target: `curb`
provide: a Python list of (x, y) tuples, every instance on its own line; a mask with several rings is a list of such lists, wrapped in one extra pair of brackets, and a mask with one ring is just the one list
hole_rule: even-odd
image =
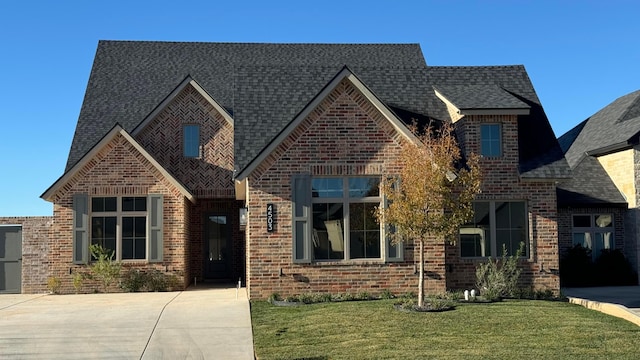
[(573, 297), (568, 297), (570, 303), (579, 305), (589, 309), (594, 310), (629, 321), (636, 325), (640, 326), (640, 315), (637, 314), (631, 311), (626, 307), (622, 305), (602, 302)]

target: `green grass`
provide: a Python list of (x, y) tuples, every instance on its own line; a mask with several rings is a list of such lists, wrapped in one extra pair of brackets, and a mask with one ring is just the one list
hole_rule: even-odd
[(405, 313), (393, 309), (394, 300), (328, 303), (291, 307), (279, 307), (260, 301), (251, 303), (251, 311), (256, 355), (259, 360), (276, 359), (422, 359), (426, 358), (531, 359), (637, 359), (640, 346), (640, 328), (632, 323), (569, 303), (525, 300), (513, 300), (488, 304), (462, 304), (452, 311), (436, 313)]

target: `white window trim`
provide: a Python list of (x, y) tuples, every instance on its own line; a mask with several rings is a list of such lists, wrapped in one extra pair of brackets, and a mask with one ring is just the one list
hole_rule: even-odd
[[(527, 201), (523, 200), (477, 200), (476, 203), (489, 203), (489, 245), (491, 252), (491, 256), (461, 256), (461, 250), (460, 231), (458, 231), (458, 246), (460, 253), (460, 258), (465, 259), (475, 259), (502, 258), (502, 249), (498, 249), (497, 242), (497, 231), (495, 211), (496, 207), (494, 206), (499, 202), (520, 203), (524, 203), (525, 213), (525, 232), (526, 236), (525, 243), (524, 252), (520, 258), (522, 259), (526, 259), (530, 258), (530, 231), (529, 233), (530, 225), (530, 215)], [(515, 254), (507, 254), (507, 256), (511, 256)]]
[[(150, 248), (150, 232), (149, 234), (150, 221), (148, 203), (148, 196), (114, 196), (107, 195), (103, 196), (91, 196), (89, 200), (89, 245), (93, 245), (93, 240), (92, 236), (93, 232), (92, 225), (94, 216), (99, 217), (116, 217), (116, 252), (114, 260), (130, 263), (141, 262), (146, 262), (149, 260)], [(145, 217), (145, 259), (122, 259), (122, 217)], [(92, 202), (94, 198), (116, 198), (116, 211), (104, 212), (96, 212), (92, 211)], [(122, 198), (135, 198), (145, 198), (145, 200), (147, 211), (122, 211)]]

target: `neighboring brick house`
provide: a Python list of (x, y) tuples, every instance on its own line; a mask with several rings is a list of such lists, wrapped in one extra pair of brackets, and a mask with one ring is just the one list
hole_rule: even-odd
[(479, 152), (484, 179), (473, 223), (463, 227), (455, 247), (430, 238), (426, 247), (426, 289), (431, 293), (474, 286), (476, 264), (500, 253), (503, 244), (513, 253), (521, 241), (525, 244), (523, 285), (558, 290), (558, 236), (555, 183), (569, 177), (569, 168), (523, 66), (441, 67), (427, 66), (418, 44), (255, 44), (100, 41), (64, 174), (41, 197), (54, 203), (54, 220), (48, 252), (50, 275), (62, 278), (64, 292), (72, 291), (70, 274), (87, 265), (89, 243), (99, 243), (113, 250), (126, 267), (151, 268), (178, 276), (183, 287), (202, 280), (246, 282), (251, 298), (265, 298), (275, 291), (283, 295), (311, 292), (406, 292), (415, 289), (417, 257), (412, 244), (389, 245), (384, 226), (374, 222), (372, 210), (385, 203), (377, 188), (381, 176), (399, 172), (398, 156), (402, 142), (415, 140), (407, 125), (415, 121), (453, 122), (464, 153)]
[(560, 232), (559, 245), (562, 252), (577, 244), (591, 248), (594, 259), (598, 257), (603, 249), (621, 249), (637, 273), (640, 266), (640, 247), (637, 242), (640, 231), (640, 90), (617, 99), (560, 137), (559, 140), (573, 173), (573, 178), (558, 185), (559, 224)]

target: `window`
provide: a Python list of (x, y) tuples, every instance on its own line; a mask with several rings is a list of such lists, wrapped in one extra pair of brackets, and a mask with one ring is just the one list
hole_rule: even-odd
[(601, 255), (602, 250), (614, 248), (613, 225), (613, 214), (587, 214), (585, 215), (573, 215), (572, 222), (572, 227), (573, 245), (580, 245), (585, 248), (590, 249), (594, 260)]
[(500, 124), (482, 124), (480, 128), (481, 144), (481, 155), (485, 157), (498, 157), (502, 155), (501, 136), (501, 128)]
[(111, 251), (117, 260), (144, 260), (147, 256), (147, 197), (92, 197), (91, 202), (91, 236), (90, 243), (99, 245)]
[(200, 129), (199, 125), (183, 125), (183, 148), (184, 156), (187, 157), (196, 158), (200, 157)]
[(354, 259), (393, 259), (401, 257), (401, 245), (391, 245), (384, 235), (384, 227), (377, 222), (375, 211), (382, 203), (379, 187), (380, 177), (365, 176), (361, 177), (324, 177), (312, 178), (308, 176), (300, 176), (293, 179), (293, 218), (294, 260), (298, 262), (321, 261), (334, 261)]
[(478, 257), (501, 256), (504, 247), (509, 255), (515, 254), (519, 248), (521, 243), (524, 243), (524, 255), (528, 254), (528, 236), (526, 203), (521, 201), (479, 201), (473, 203), (474, 211), (474, 216), (471, 222), (462, 226), (460, 230), (460, 248), (462, 257)]

